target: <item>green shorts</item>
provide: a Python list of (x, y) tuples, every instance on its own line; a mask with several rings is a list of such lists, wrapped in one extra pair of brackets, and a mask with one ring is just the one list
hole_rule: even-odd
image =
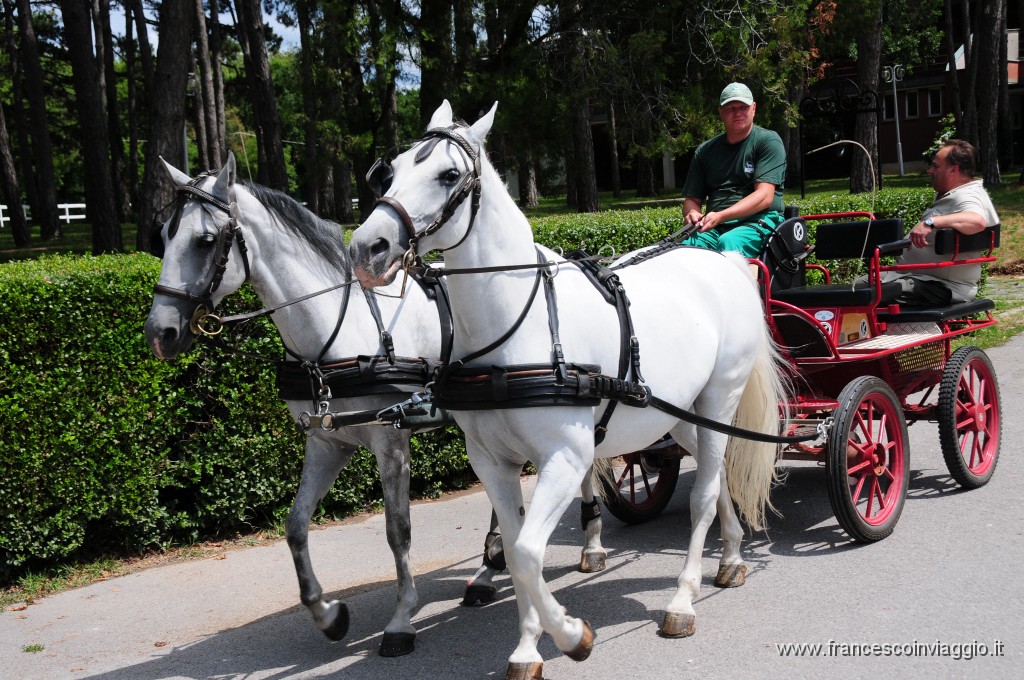
[(749, 258), (756, 258), (761, 255), (768, 237), (784, 219), (779, 212), (770, 212), (763, 216), (757, 222), (743, 223), (732, 223), (727, 226), (718, 226), (707, 232), (697, 233), (681, 242), (686, 245), (715, 250), (720, 252), (729, 251), (737, 251)]

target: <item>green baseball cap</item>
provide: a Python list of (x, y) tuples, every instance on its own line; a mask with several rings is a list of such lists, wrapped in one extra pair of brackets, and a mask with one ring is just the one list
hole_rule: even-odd
[(734, 101), (739, 101), (747, 105), (752, 105), (754, 101), (751, 91), (745, 84), (734, 82), (726, 86), (723, 90), (720, 97), (720, 107)]

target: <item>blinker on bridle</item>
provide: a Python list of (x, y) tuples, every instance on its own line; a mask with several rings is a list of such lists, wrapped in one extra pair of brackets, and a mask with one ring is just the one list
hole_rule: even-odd
[(381, 157), (371, 167), (366, 176), (367, 183), (376, 196), (375, 206), (385, 204), (392, 208), (400, 218), (408, 238), (409, 247), (403, 258), (403, 270), (407, 273), (416, 267), (419, 256), (417, 250), (418, 241), (423, 237), (434, 234), (444, 226), (467, 198), (472, 195), (470, 222), (465, 233), (458, 242), (445, 250), (457, 247), (467, 238), (475, 222), (475, 218), (479, 209), (481, 189), (480, 173), (481, 169), (479, 154), (465, 138), (455, 132), (462, 126), (455, 124), (449, 127), (429, 129), (417, 143), (422, 143), (414, 157), (414, 163), (420, 163), (431, 154), (439, 142), (446, 139), (454, 143), (466, 156), (470, 170), (462, 178), (434, 220), (421, 231), (417, 231), (412, 219), (398, 199), (384, 194), (390, 188), (394, 173), (391, 163)]
[[(205, 293), (196, 294), (183, 288), (175, 288), (158, 284), (154, 288), (155, 294), (161, 294), (191, 302), (197, 305), (190, 320), (189, 327), (193, 335), (204, 335), (213, 336), (219, 334), (223, 329), (220, 319), (213, 313), (215, 306), (212, 301), (213, 295), (223, 281), (233, 243), (237, 242), (243, 263), (246, 282), (250, 277), (250, 266), (245, 241), (237, 219), (237, 203), (231, 199), (228, 204), (197, 186), (210, 173), (204, 173), (185, 185), (177, 187), (177, 202), (168, 230), (168, 241), (172, 239), (177, 232), (185, 205), (191, 200), (197, 200), (205, 211), (211, 206), (225, 213), (228, 217), (228, 225), (224, 232), (221, 253), (214, 266), (210, 282), (205, 288)], [(233, 193), (233, 189), (229, 187), (229, 196)]]

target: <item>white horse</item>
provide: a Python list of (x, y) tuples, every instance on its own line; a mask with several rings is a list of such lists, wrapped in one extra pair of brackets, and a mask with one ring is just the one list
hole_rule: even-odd
[[(317, 363), (330, 376), (341, 358), (384, 357), (383, 339), (364, 292), (354, 280), (339, 226), (323, 221), (284, 194), (253, 183), (236, 183), (234, 157), (231, 153), (220, 174), (193, 179), (166, 163), (165, 167), (180, 192), (177, 214), (161, 228), (159, 245), (164, 245), (164, 261), (153, 305), (145, 327), (148, 342), (157, 356), (169, 360), (190, 347), (197, 335), (192, 323), (249, 279), (268, 309), (286, 304), (271, 315), (287, 349), (296, 360), (283, 365), (280, 379), (297, 398), (285, 400), (296, 421), (316, 412), (321, 400), (313, 386), (314, 376), (301, 362)], [(410, 620), (419, 602), (408, 556), (411, 544), (409, 506), (410, 465), (409, 430), (378, 426), (309, 427), (300, 486), (287, 522), (287, 539), (294, 558), (302, 602), (309, 608), (318, 627), (333, 641), (345, 637), (350, 616), (344, 602), (325, 601), (308, 553), (308, 525), (314, 511), (360, 444), (373, 452), (377, 460), (383, 489), (388, 542), (394, 555), (399, 588), (396, 612), (385, 629), (380, 653), (391, 657), (413, 651), (416, 631)], [(437, 298), (430, 299), (419, 285), (412, 285), (403, 300), (395, 289), (375, 298), (397, 356), (423, 360), (425, 371), (442, 353), (443, 333)], [(418, 383), (407, 380), (399, 388), (388, 389), (388, 372), (376, 385), (349, 387), (326, 401), (330, 412), (373, 412), (402, 400), (406, 392), (422, 388), (430, 373), (425, 372)], [(494, 577), (504, 569), (502, 547), (494, 517), (485, 545), (483, 563), (468, 581), (462, 604), (486, 604), (495, 598)], [(581, 558), (581, 570), (603, 570), (605, 550), (600, 545), (600, 517), (587, 524), (587, 542)], [(589, 476), (583, 486), (584, 504), (594, 501)], [(235, 228), (243, 239), (229, 235), (232, 204), (235, 208)], [(210, 289), (218, 265), (225, 267), (213, 293)], [(340, 370), (358, 368), (357, 360)], [(417, 360), (405, 367), (415, 371)], [(284, 304), (311, 295), (300, 303)], [(376, 390), (381, 394), (358, 394)]]
[[(509, 660), (507, 679), (541, 679), (543, 661), (536, 647), (542, 632), (549, 632), (558, 648), (577, 661), (589, 656), (595, 635), (587, 622), (566, 614), (541, 576), (546, 543), (595, 458), (607, 458), (644, 448), (668, 432), (695, 457), (698, 467), (691, 497), (692, 533), (677, 590), (668, 604), (659, 633), (669, 637), (687, 636), (696, 630), (693, 603), (700, 589), (702, 548), (717, 507), (724, 544), (717, 585), (742, 585), (746, 569), (740, 553), (743, 530), (732, 502), (752, 527), (761, 528), (775, 471), (776, 447), (701, 429), (653, 407), (633, 408), (644, 400), (636, 363), (631, 361), (628, 384), (613, 396), (626, 400), (613, 413), (601, 443), (595, 447), (595, 425), (609, 401), (530, 408), (527, 400), (477, 410), (475, 385), (490, 378), (488, 394), (514, 394), (532, 378), (563, 397), (567, 386), (599, 383), (585, 367), (565, 378), (558, 349), (567, 363), (597, 365), (613, 377), (624, 351), (616, 309), (576, 266), (534, 243), (531, 229), (484, 153), (484, 140), (493, 123), (496, 106), (472, 126), (455, 123), (447, 101), (433, 115), (426, 136), (392, 163), (390, 188), (350, 242), (357, 275), (364, 286), (388, 285), (417, 252), (444, 251), (455, 321), (454, 358), (448, 376), (437, 381), (437, 397), (454, 405), (454, 417), (465, 433), (470, 461), (497, 512), (520, 613), (520, 641)], [(692, 248), (674, 248), (616, 272), (631, 302), (629, 311), (647, 386), (656, 398), (712, 419), (765, 433), (779, 432), (779, 405), (786, 397), (778, 355), (770, 339), (758, 292), (743, 258)], [(537, 465), (538, 477), (530, 508), (525, 509), (518, 476), (526, 459)], [(552, 281), (554, 294), (536, 294), (542, 276)]]

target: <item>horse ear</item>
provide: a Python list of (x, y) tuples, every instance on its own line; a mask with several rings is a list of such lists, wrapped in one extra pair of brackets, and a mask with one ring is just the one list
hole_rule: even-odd
[(160, 159), (170, 179), (174, 182), (176, 186), (185, 186), (191, 183), (192, 179), (186, 174), (173, 166), (160, 156)]
[(215, 197), (226, 203), (230, 202), (229, 189), (236, 179), (236, 169), (235, 158), (233, 152), (229, 152), (227, 160), (217, 176), (212, 192)]
[(452, 110), (449, 102), (446, 98), (432, 116), (426, 129), (445, 128), (452, 125)]
[(493, 125), (496, 109), (498, 104), (496, 101), (489, 111), (470, 127), (475, 137), (482, 143), (486, 137)]

